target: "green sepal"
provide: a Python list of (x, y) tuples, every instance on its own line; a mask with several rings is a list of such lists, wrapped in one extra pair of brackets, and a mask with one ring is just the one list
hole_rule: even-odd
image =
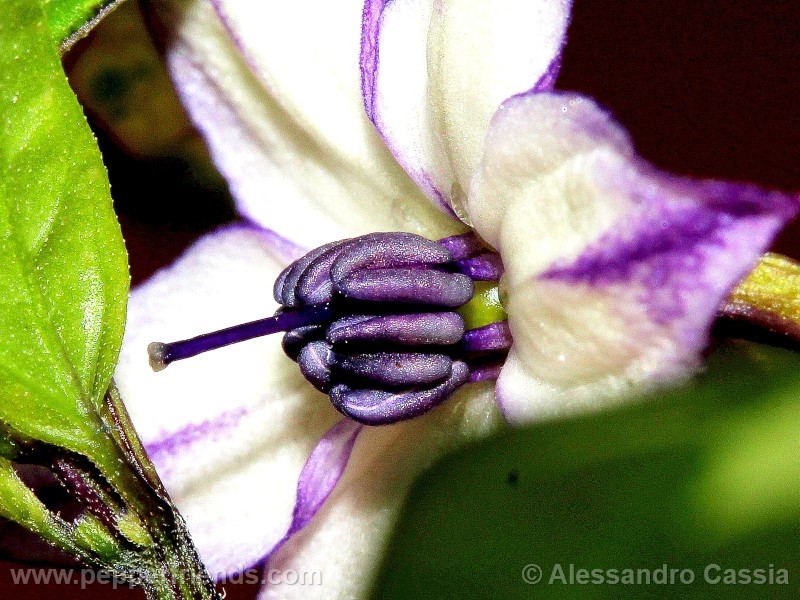
[(83, 513), (72, 526), (71, 537), (78, 545), (91, 551), (92, 555), (98, 557), (102, 564), (118, 564), (123, 562), (123, 554), (129, 554), (126, 562), (130, 562), (132, 553), (123, 551), (120, 541), (110, 534), (108, 530), (99, 520), (88, 513)]
[(81, 548), (70, 538), (68, 525), (52, 515), (35, 495), (18, 477), (11, 462), (5, 458), (0, 457), (0, 517), (16, 522), (58, 546), (79, 556), (82, 556)]

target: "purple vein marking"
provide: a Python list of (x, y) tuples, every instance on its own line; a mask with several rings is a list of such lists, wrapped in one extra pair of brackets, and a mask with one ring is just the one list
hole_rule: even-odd
[(243, 417), (248, 414), (248, 409), (240, 408), (222, 414), (214, 419), (188, 425), (156, 441), (145, 444), (146, 450), (154, 463), (159, 464), (171, 457), (179, 454), (198, 442), (217, 439), (230, 430), (238, 426)]

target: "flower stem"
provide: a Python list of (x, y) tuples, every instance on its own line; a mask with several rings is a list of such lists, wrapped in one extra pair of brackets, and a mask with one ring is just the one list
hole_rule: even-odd
[(141, 584), (149, 600), (221, 600), (222, 596), (216, 590), (190, 538), (184, 521), (172, 502), (147, 455), (143, 445), (134, 429), (115, 384), (112, 380), (100, 413), (102, 419), (115, 435), (117, 444), (124, 453), (124, 461), (137, 476), (129, 478), (130, 486), (125, 496), (129, 503), (127, 509), (136, 512), (154, 543), (147, 557), (147, 569), (139, 575), (142, 580), (133, 582)]
[(151, 579), (144, 587), (148, 600), (221, 600), (222, 596), (217, 591), (194, 552), (187, 553), (183, 543), (175, 544), (175, 539), (161, 539), (158, 555), (154, 557), (153, 571), (149, 574)]
[(779, 254), (766, 253), (753, 270), (735, 289), (722, 308), (719, 315), (722, 319), (748, 324), (771, 333), (784, 341), (800, 342), (800, 263)]

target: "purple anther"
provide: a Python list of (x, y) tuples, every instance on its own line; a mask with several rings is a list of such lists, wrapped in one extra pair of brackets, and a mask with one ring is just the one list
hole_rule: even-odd
[(475, 281), (498, 281), (504, 272), (504, 268), (499, 254), (491, 252), (487, 252), (471, 258), (460, 260), (455, 263), (456, 269), (460, 272), (468, 276)]
[(343, 240), (324, 245), (311, 251), (291, 264), (280, 273), (273, 288), (273, 294), (275, 301), (284, 306), (293, 308), (300, 306), (300, 302), (296, 295), (296, 289), (298, 281), (305, 271), (317, 258), (333, 248), (340, 246), (349, 242), (351, 240)]
[(335, 408), (353, 420), (371, 425), (381, 425), (394, 423), (412, 418), (424, 413), (438, 405), (453, 393), (457, 388), (466, 383), (469, 377), (469, 369), (466, 364), (460, 361), (453, 361), (450, 375), (445, 381), (431, 388), (415, 389), (393, 392), (382, 390), (354, 389), (345, 384), (337, 384), (330, 391), (331, 401)]
[(469, 330), (464, 334), (462, 342), (462, 350), (465, 352), (485, 352), (509, 350), (513, 342), (507, 321), (499, 321), (480, 328)]
[(331, 279), (331, 268), (340, 255), (350, 247), (359, 245), (361, 238), (344, 243), (336, 245), (315, 258), (305, 269), (297, 280), (294, 294), (300, 303), (310, 305), (328, 302), (332, 301), (334, 290), (333, 283)]
[(296, 328), (286, 332), (282, 339), (282, 348), (286, 355), (293, 360), (297, 360), (298, 355), (304, 346), (310, 342), (324, 338), (325, 328), (324, 324), (313, 324)]
[(379, 316), (353, 316), (340, 319), (334, 322), (327, 331), (326, 338), (330, 343), (357, 342), (385, 342), (403, 345), (450, 345), (459, 342), (464, 334), (465, 328), (463, 318), (455, 312), (442, 312), (438, 313), (421, 313)]
[(468, 383), (475, 383), (483, 381), (496, 381), (500, 374), (504, 361), (501, 360), (477, 365), (470, 365), (470, 374), (468, 379)]
[(297, 362), (301, 372), (308, 381), (319, 391), (326, 392), (331, 388), (331, 366), (334, 360), (334, 356), (330, 344), (324, 341), (315, 341), (306, 345), (300, 352), (297, 359)]
[(451, 371), (452, 359), (448, 356), (440, 354), (385, 352), (345, 355), (335, 357), (335, 369), (373, 381), (380, 385), (387, 386), (402, 386), (406, 388), (435, 383), (448, 377)]
[(359, 270), (335, 284), (338, 291), (347, 298), (364, 301), (405, 303), (453, 308), (458, 307), (469, 301), (473, 294), (474, 288), (472, 280), (463, 274), (442, 272), (431, 269), (389, 268), (385, 269)]
[(335, 260), (331, 268), (330, 275), (333, 282), (337, 283), (355, 273), (367, 269), (379, 269), (397, 267), (443, 265), (452, 262), (452, 256), (442, 245), (417, 235), (408, 233), (387, 233), (361, 237), (358, 243), (348, 245)]
[(438, 240), (438, 243), (445, 247), (451, 254), (454, 261), (462, 260), (485, 252), (486, 248), (479, 238), (473, 232), (452, 236)]

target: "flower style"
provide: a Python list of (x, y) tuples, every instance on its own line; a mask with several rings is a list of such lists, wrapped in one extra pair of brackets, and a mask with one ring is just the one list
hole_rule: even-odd
[[(356, 597), (367, 589), (382, 541), (414, 476), (451, 447), (490, 432), (502, 421), (526, 422), (618, 401), (649, 386), (686, 377), (697, 365), (718, 307), (797, 209), (796, 199), (744, 185), (682, 179), (660, 172), (637, 156), (626, 132), (589, 99), (553, 90), (571, 7), (566, 0), (398, 0), (271, 2), (170, 0), (153, 4), (165, 41), (168, 65), (183, 100), (202, 133), (248, 224), (230, 227), (202, 239), (178, 261), (133, 292), (117, 381), (132, 417), (166, 485), (185, 516), (201, 555), (213, 576), (239, 571), (269, 559), (270, 568), (324, 572), (323, 586), (266, 587), (262, 597)], [(514, 342), (497, 381), (468, 384), (422, 417), (378, 428), (343, 418), (283, 354), (278, 339), (261, 339), (198, 357), (156, 376), (149, 371), (143, 348), (155, 339), (177, 339), (271, 314), (272, 284), (285, 265), (324, 243), (378, 231), (409, 231), (432, 240), (465, 232), (469, 227), (503, 258), (502, 298)]]

